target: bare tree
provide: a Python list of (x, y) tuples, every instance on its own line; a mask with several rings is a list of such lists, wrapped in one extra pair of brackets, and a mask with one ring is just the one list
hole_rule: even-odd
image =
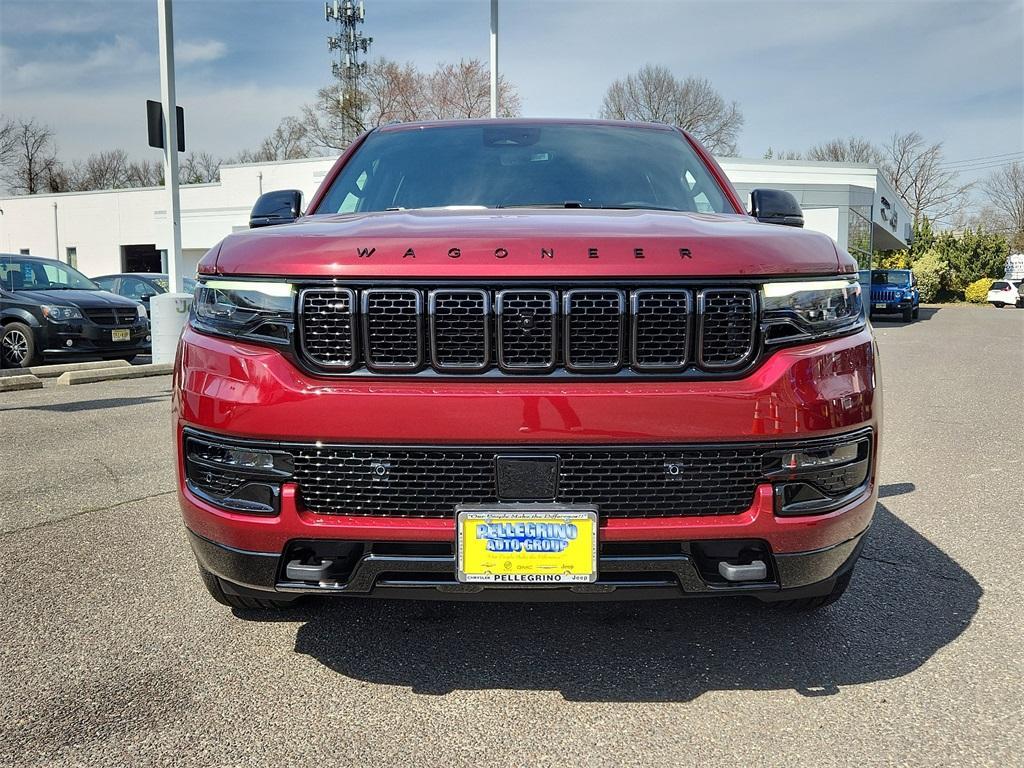
[(1015, 162), (994, 172), (987, 178), (982, 187), (993, 212), (997, 228), (1005, 230), (1014, 252), (1024, 252), (1024, 163)]
[(5, 142), (10, 144), (13, 148), (7, 150), (8, 159), (4, 164), (1, 178), (13, 194), (35, 194), (43, 192), (54, 191), (53, 186), (60, 186), (59, 162), (57, 158), (53, 131), (47, 126), (30, 119), (14, 121)]
[(770, 145), (762, 157), (765, 159), (790, 160), (800, 160), (804, 158), (801, 152), (789, 150), (783, 151), (775, 151)]
[(222, 161), (208, 153), (201, 153), (189, 152), (182, 160), (179, 166), (179, 181), (183, 184), (193, 184), (213, 182), (219, 180), (219, 170)]
[(130, 162), (125, 173), (125, 187), (143, 187), (162, 186), (164, 181), (163, 164), (160, 160), (143, 160)]
[[(487, 117), (490, 112), (490, 80), (489, 67), (479, 59), (460, 59), (457, 64), (439, 64), (433, 73), (424, 78), (425, 97), (423, 108), (432, 119), (458, 119)], [(498, 85), (498, 117), (512, 117), (520, 114), (521, 104), (516, 89), (499, 74)]]
[(735, 154), (738, 135), (744, 123), (744, 118), (736, 102), (726, 102), (706, 79), (691, 77), (680, 80), (666, 67), (647, 64), (638, 71), (612, 83), (605, 94), (601, 114), (604, 118), (670, 123), (689, 131), (713, 153), (726, 155)]
[(130, 186), (127, 182), (127, 173), (130, 162), (126, 152), (120, 149), (94, 153), (83, 161), (74, 163), (68, 172), (70, 188), (77, 191), (90, 190), (115, 189)]
[(881, 150), (866, 139), (858, 137), (850, 137), (846, 139), (838, 138), (812, 146), (807, 153), (808, 159), (823, 161), (867, 163), (878, 166), (882, 164), (885, 155)]
[[(302, 123), (306, 131), (305, 138), (310, 147), (332, 150), (345, 149), (342, 127), (349, 118), (362, 132), (393, 121), (405, 122), (419, 120), (483, 117), (489, 115), (489, 70), (479, 59), (460, 60), (458, 64), (439, 64), (432, 73), (423, 73), (410, 63), (401, 64), (387, 59), (379, 59), (370, 64), (367, 73), (360, 79), (360, 92), (355, 100), (341, 100), (338, 84), (320, 89), (315, 103), (304, 107)], [(509, 117), (520, 113), (520, 100), (516, 89), (503, 78), (499, 78), (499, 115)]]
[(947, 220), (961, 205), (966, 194), (972, 185), (960, 183), (958, 173), (944, 167), (944, 156), (941, 142), (929, 144), (919, 133), (914, 131), (906, 133), (895, 133), (884, 151), (883, 169), (890, 182), (909, 207), (915, 223), (925, 215), (933, 221)]
[(308, 129), (304, 124), (294, 117), (285, 117), (270, 135), (264, 139), (256, 150), (244, 150), (236, 158), (236, 162), (262, 162), (297, 159), (310, 156), (313, 152), (308, 137)]
[(16, 126), (13, 120), (0, 115), (0, 167), (4, 167), (12, 160), (15, 155), (16, 145)]

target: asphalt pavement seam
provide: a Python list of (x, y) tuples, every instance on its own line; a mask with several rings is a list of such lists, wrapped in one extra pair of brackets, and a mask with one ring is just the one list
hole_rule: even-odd
[(923, 575), (954, 582), (961, 582), (966, 581), (968, 577), (964, 577), (948, 576), (925, 570), (910, 564), (897, 562), (873, 557), (861, 554), (860, 559), (864, 561), (891, 566), (901, 569), (911, 570)]
[(175, 493), (175, 490), (168, 490), (136, 498), (125, 500), (104, 507), (92, 508), (87, 508), (63, 517), (45, 520), (22, 527), (0, 531), (0, 536), (5, 536), (22, 532), (34, 530), (63, 523), (88, 514), (107, 511), (125, 505), (139, 502)]

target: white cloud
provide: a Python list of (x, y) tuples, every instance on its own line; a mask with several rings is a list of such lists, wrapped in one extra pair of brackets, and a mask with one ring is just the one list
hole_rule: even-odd
[(203, 41), (188, 41), (180, 43), (175, 47), (175, 62), (185, 65), (195, 63), (215, 61), (224, 57), (227, 51), (225, 43), (219, 40), (207, 40)]

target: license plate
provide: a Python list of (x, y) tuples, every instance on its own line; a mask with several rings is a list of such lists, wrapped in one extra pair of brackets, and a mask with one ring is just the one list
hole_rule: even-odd
[(884, 303), (877, 303), (874, 305), (876, 309), (885, 309), (887, 305)]
[(112, 331), (112, 341), (117, 342), (130, 341), (131, 333), (129, 329), (116, 329)]
[(594, 582), (597, 578), (597, 547), (598, 521), (596, 507), (581, 505), (465, 505), (457, 508), (457, 577), (460, 582), (528, 586), (538, 586)]

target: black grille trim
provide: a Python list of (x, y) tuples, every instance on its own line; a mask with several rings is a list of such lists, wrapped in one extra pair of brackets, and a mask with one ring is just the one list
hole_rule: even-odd
[[(303, 289), (299, 294), (298, 333), (301, 351), (312, 362), (319, 367), (340, 372), (352, 370), (358, 359), (356, 324), (356, 293), (347, 287)], [(332, 323), (348, 330), (337, 334), (320, 326)], [(324, 338), (310, 338), (319, 336)]]
[(727, 370), (741, 367), (751, 360), (756, 350), (756, 339), (758, 323), (757, 293), (753, 289), (741, 288), (712, 288), (699, 291), (697, 297), (697, 312), (699, 320), (697, 347), (697, 363), (704, 370)]
[[(372, 288), (361, 292), (361, 308), (363, 328), (364, 354), (367, 366), (375, 370), (389, 372), (411, 372), (419, 369), (424, 363), (423, 299), (421, 291), (404, 288)], [(387, 310), (398, 307), (398, 312)]]
[[(492, 306), (489, 292), (482, 289), (434, 289), (428, 295), (428, 312), (429, 316), (431, 365), (437, 370), (443, 372), (477, 372), (489, 368), (492, 360)], [(458, 326), (462, 325), (461, 334), (477, 323), (467, 319), (479, 315), (477, 338), (468, 345), (462, 339), (461, 350), (449, 352), (447, 347), (453, 344), (453, 330), (459, 332)], [(479, 308), (479, 312), (474, 312), (474, 308)]]
[[(554, 290), (525, 288), (499, 290), (496, 295), (495, 308), (497, 319), (497, 354), (499, 368), (511, 372), (548, 373), (554, 370), (557, 364), (558, 308), (557, 294)], [(526, 317), (531, 318), (527, 327)]]
[[(681, 372), (689, 364), (693, 330), (693, 300), (691, 291), (679, 288), (639, 289), (631, 294), (632, 335), (631, 339), (632, 365), (635, 370), (643, 372)], [(652, 337), (658, 335), (667, 336), (668, 340), (657, 343)], [(669, 348), (677, 350), (678, 354), (673, 358), (668, 352)]]
[[(692, 284), (610, 281), (544, 286), (527, 280), (502, 287), (440, 280), (431, 285), (418, 282), (381, 286), (358, 281), (349, 288), (329, 286), (304, 288), (299, 292), (296, 343), (298, 361), (311, 373), (373, 375), (596, 378), (607, 377), (718, 379), (745, 375), (767, 352), (760, 324), (759, 287), (750, 281), (737, 285), (695, 280)], [(374, 309), (391, 304), (395, 316)], [(330, 335), (334, 333), (338, 349), (331, 349)]]
[(615, 372), (624, 364), (626, 306), (626, 295), (624, 290), (592, 288), (569, 289), (563, 293), (563, 319), (564, 365), (569, 371), (588, 372)]

